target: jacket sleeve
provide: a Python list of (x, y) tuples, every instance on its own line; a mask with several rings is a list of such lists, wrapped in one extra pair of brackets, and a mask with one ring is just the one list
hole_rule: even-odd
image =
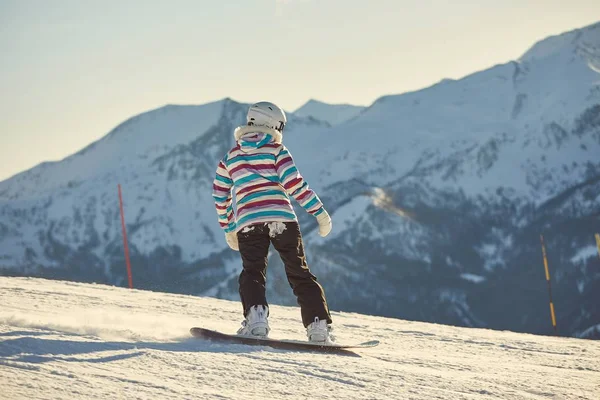
[(236, 223), (233, 210), (232, 198), (231, 189), (232, 191), (233, 182), (222, 160), (221, 160), (218, 165), (215, 178), (213, 184), (213, 197), (220, 226), (226, 233), (236, 230)]
[(287, 194), (294, 198), (306, 211), (314, 216), (321, 214), (324, 210), (323, 205), (316, 193), (311, 189), (298, 170), (288, 149), (282, 145), (282, 150), (277, 154), (275, 167), (281, 183)]

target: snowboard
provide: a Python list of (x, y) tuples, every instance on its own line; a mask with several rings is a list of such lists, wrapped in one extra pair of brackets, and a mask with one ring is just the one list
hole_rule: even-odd
[(362, 348), (370, 348), (378, 345), (379, 341), (375, 340), (359, 343), (348, 344), (332, 343), (320, 343), (305, 341), (282, 339), (262, 338), (258, 338), (233, 334), (228, 334), (217, 331), (199, 327), (194, 327), (190, 329), (191, 335), (198, 338), (234, 343), (262, 346), (267, 346), (278, 349), (314, 351), (329, 352), (333, 353), (338, 352), (344, 352), (351, 349)]

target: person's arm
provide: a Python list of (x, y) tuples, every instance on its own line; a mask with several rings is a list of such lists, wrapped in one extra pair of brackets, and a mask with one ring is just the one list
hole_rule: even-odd
[(233, 210), (231, 188), (232, 190), (233, 182), (222, 160), (220, 161), (217, 168), (215, 178), (213, 182), (213, 198), (215, 202), (216, 211), (218, 216), (218, 220), (221, 227), (226, 233), (234, 231), (236, 227)]
[(292, 197), (309, 213), (315, 217), (324, 212), (323, 204), (315, 192), (311, 189), (298, 170), (291, 155), (286, 147), (283, 145), (281, 150), (277, 156), (275, 167), (281, 183), (288, 195)]

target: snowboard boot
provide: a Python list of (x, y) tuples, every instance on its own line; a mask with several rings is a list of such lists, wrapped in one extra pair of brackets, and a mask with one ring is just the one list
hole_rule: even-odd
[(307, 328), (307, 334), (309, 342), (320, 342), (329, 343), (335, 341), (335, 339), (331, 333), (333, 329), (332, 325), (328, 325), (327, 320), (321, 320), (316, 316), (314, 320)]
[(242, 325), (237, 332), (237, 335), (263, 337), (267, 337), (270, 330), (268, 323), (268, 315), (269, 311), (267, 306), (258, 305), (250, 307), (248, 311), (245, 319), (242, 323)]

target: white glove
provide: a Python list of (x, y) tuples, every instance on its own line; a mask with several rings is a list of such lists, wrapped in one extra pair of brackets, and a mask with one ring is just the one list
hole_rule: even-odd
[(233, 231), (231, 232), (225, 233), (226, 241), (229, 246), (232, 250), (239, 251), (239, 248), (237, 234), (237, 233)]
[(332, 222), (330, 217), (328, 213), (324, 210), (323, 212), (316, 217), (317, 221), (319, 225), (319, 235), (323, 237), (327, 236), (330, 232), (332, 228)]

